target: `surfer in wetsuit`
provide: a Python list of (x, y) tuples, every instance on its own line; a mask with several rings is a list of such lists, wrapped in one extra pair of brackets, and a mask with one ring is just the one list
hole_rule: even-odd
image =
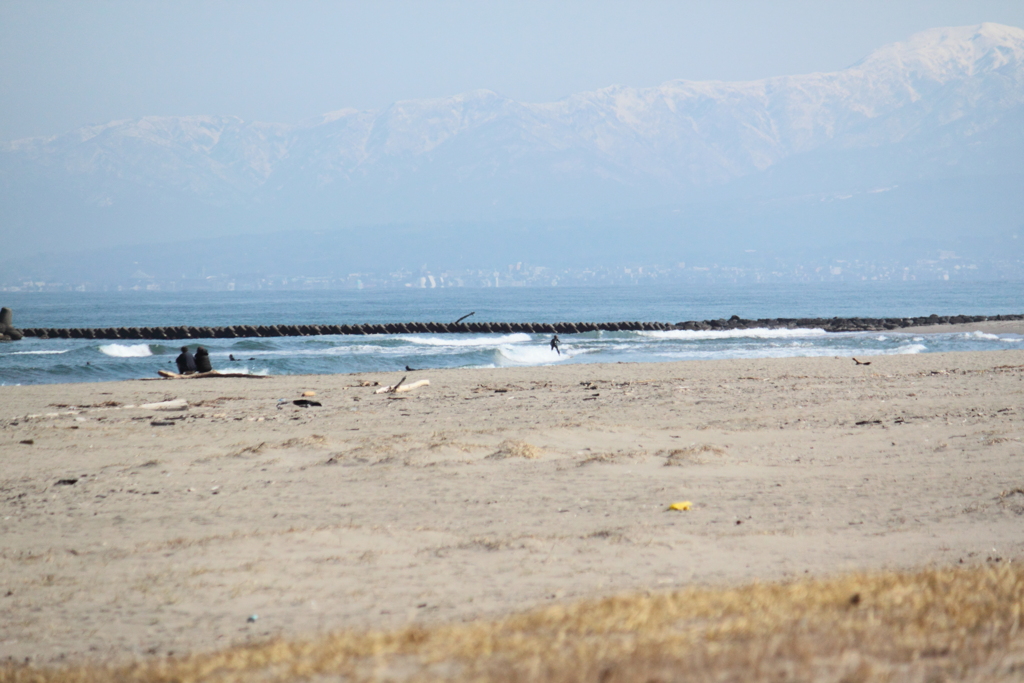
[(195, 373), (197, 368), (195, 359), (189, 351), (187, 346), (183, 346), (181, 349), (181, 354), (176, 358), (176, 362), (179, 374), (185, 375)]
[(212, 368), (208, 352), (204, 347), (199, 346), (196, 351), (194, 359), (195, 360), (196, 370), (200, 373), (211, 372)]
[(556, 351), (560, 356), (560, 351), (559, 347), (560, 341), (556, 333), (552, 338), (550, 342), (550, 348)]

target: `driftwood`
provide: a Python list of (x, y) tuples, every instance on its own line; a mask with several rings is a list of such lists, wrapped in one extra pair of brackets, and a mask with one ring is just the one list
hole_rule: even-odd
[(420, 387), (429, 385), (431, 381), (424, 379), (406, 385), (401, 383), (405, 380), (404, 376), (398, 384), (391, 386), (385, 386), (381, 387), (374, 392), (375, 394), (390, 393), (398, 393), (411, 391)]
[(250, 378), (261, 379), (267, 377), (266, 375), (255, 375), (244, 373), (222, 373), (217, 371), (213, 371), (202, 373), (196, 373), (184, 375), (165, 370), (158, 370), (157, 373), (161, 378), (170, 379), (186, 379), (209, 378), (219, 377), (222, 378)]
[(187, 401), (183, 399), (175, 399), (166, 401), (139, 405), (138, 408), (145, 410), (164, 411), (182, 411), (188, 409)]

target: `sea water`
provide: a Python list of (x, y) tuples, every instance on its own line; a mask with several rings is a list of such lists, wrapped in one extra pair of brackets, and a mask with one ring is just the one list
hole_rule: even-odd
[[(426, 321), (451, 322), (473, 311), (472, 322), (637, 321), (673, 322), (722, 318), (829, 317), (905, 317), (938, 314), (994, 315), (1024, 312), (1024, 284), (1013, 282), (865, 283), (849, 283), (680, 287), (552, 288), (215, 292), (3, 293), (0, 304), (13, 308), (17, 327), (126, 327), (376, 323)], [(260, 374), (302, 374), (400, 371), (446, 367), (500, 367), (593, 362), (656, 362), (682, 360), (800, 356), (848, 356), (1024, 348), (1021, 335), (977, 332), (921, 335), (907, 332), (827, 333), (821, 330), (756, 329), (723, 331), (596, 332), (561, 336), (561, 355), (549, 348), (547, 334), (416, 334), (217, 339), (150, 342), (29, 338), (0, 345), (0, 385), (115, 380), (155, 376), (158, 369), (175, 370), (174, 360), (182, 343), (207, 347), (215, 370)]]

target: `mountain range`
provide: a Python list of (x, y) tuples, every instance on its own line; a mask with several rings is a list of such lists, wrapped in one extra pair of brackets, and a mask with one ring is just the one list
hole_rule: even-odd
[(548, 103), (520, 103), (485, 89), (437, 99), (400, 101), (381, 111), (340, 110), (297, 124), (246, 122), (231, 116), (148, 117), (89, 126), (56, 136), (0, 144), (0, 261), (38, 267), (65, 253), (102, 264), (102, 250), (133, 245), (197, 241), (235, 236), (251, 240), (275, 239), (301, 265), (305, 234), (326, 232), (359, 249), (338, 248), (338, 268), (388, 266), (389, 255), (440, 265), (467, 257), (542, 261), (722, 258), (734, 252), (847, 254), (858, 249), (920, 256), (939, 247), (984, 258), (1021, 258), (1024, 252), (1024, 157), (1024, 29), (994, 24), (928, 30), (877, 50), (844, 70), (737, 82), (678, 80), (647, 88), (614, 86)]

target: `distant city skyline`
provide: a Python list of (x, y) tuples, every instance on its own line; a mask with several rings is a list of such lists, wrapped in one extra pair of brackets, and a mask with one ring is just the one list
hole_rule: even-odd
[(171, 273), (175, 267), (151, 258), (148, 263), (135, 263), (136, 270), (115, 268), (108, 275), (87, 277), (71, 272), (43, 275), (30, 269), (0, 274), (0, 292), (115, 291), (274, 291), (364, 289), (416, 289), (536, 287), (693, 285), (731, 283), (787, 283), (893, 281), (913, 282), (998, 280), (1017, 281), (1024, 279), (1024, 259), (1010, 258), (994, 261), (965, 258), (949, 251), (941, 251), (931, 257), (912, 260), (894, 258), (874, 260), (859, 258), (769, 259), (745, 263), (701, 259), (691, 262), (556, 267), (526, 262), (511, 263), (501, 268), (472, 267), (468, 268), (421, 267), (415, 270), (407, 267), (346, 273), (342, 268), (316, 274), (295, 272), (286, 268), (248, 273), (230, 273), (215, 271)]
[(611, 85), (654, 86), (672, 79), (733, 81), (842, 69), (874, 49), (927, 28), (993, 22), (1024, 27), (1024, 3), (1004, 0), (978, 0), (972, 3), (915, 0), (826, 3), (791, 0), (773, 3), (619, 2), (389, 2), (367, 3), (136, 2), (46, 3), (7, 0), (0, 9), (0, 141), (59, 134), (86, 125), (145, 116), (234, 115), (246, 120), (293, 123), (341, 108), (377, 110), (399, 100), (444, 97), (484, 88), (521, 102), (545, 102)]

